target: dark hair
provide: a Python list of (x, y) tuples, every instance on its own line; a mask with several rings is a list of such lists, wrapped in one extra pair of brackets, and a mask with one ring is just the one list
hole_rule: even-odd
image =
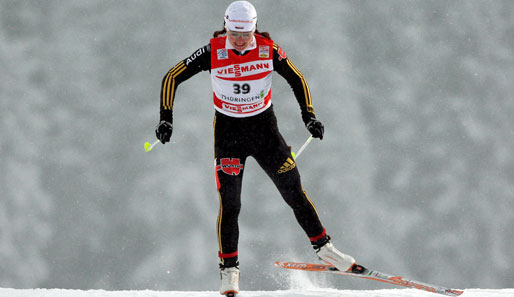
[[(216, 31), (213, 33), (213, 37), (220, 37), (218, 36), (228, 33), (224, 25), (221, 31)], [(268, 39), (271, 39), (270, 34), (267, 32), (261, 32), (256, 28), (254, 33), (262, 36)]]

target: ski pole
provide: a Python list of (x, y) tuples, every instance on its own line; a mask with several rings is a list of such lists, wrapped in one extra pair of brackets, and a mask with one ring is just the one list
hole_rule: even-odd
[(293, 151), (292, 154), (293, 158), (296, 160), (298, 157), (308, 145), (312, 140), (313, 138), (312, 134), (300, 148), (296, 154)]
[(159, 143), (159, 140), (156, 140), (155, 142), (151, 144), (148, 142), (145, 143), (144, 146), (146, 152), (147, 152), (151, 151), (156, 144)]

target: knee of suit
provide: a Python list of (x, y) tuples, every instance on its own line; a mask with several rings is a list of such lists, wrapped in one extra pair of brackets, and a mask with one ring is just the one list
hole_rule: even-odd
[(303, 189), (300, 182), (295, 180), (284, 180), (276, 184), (279, 191), (284, 198), (285, 199), (287, 199), (287, 197), (295, 197), (299, 196), (304, 195), (303, 190)]
[(283, 198), (288, 205), (294, 210), (309, 208), (311, 205), (311, 203), (307, 197), (307, 196), (301, 187), (299, 189), (295, 188), (290, 190), (281, 192)]
[(291, 199), (286, 199), (286, 201), (290, 207), (294, 210), (299, 210), (310, 209), (312, 205), (311, 204), (302, 193), (302, 195), (297, 196)]
[(241, 208), (240, 205), (239, 206), (235, 206), (223, 207), (222, 211), (223, 213), (223, 217), (227, 218), (228, 217), (238, 217)]
[(239, 215), (241, 208), (241, 204), (239, 200), (237, 199), (223, 199), (221, 200), (221, 204), (220, 206), (224, 215), (231, 216), (235, 216)]

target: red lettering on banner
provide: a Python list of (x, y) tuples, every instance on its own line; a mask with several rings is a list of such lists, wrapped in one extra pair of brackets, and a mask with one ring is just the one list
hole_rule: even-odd
[(259, 64), (255, 64), (242, 66), (240, 64), (236, 64), (230, 67), (217, 70), (218, 75), (223, 75), (234, 74), (234, 76), (239, 77), (243, 75), (244, 73), (263, 69), (270, 69), (270, 67), (269, 63), (257, 63)]

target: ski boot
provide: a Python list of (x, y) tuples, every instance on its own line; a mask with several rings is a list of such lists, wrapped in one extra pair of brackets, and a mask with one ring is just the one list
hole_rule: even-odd
[(327, 241), (323, 246), (319, 247), (316, 251), (317, 256), (322, 260), (329, 264), (333, 265), (339, 270), (345, 272), (351, 272), (356, 265), (355, 259), (351, 256), (344, 254), (335, 248), (331, 242)]
[(232, 297), (236, 296), (239, 292), (239, 266), (231, 267), (226, 267), (220, 264), (220, 271), (221, 281), (220, 294), (228, 297)]

